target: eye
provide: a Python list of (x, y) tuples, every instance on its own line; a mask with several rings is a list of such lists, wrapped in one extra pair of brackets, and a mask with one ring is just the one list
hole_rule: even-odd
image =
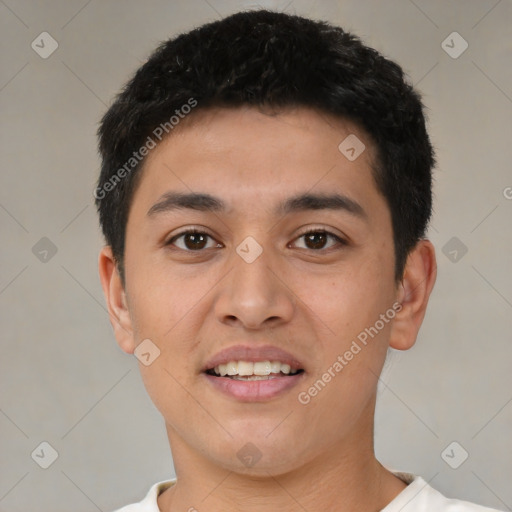
[[(174, 236), (164, 244), (167, 246), (174, 245), (182, 250), (189, 251), (199, 251), (206, 248), (219, 247), (222, 245), (215, 242), (212, 236), (205, 232), (194, 228), (191, 229), (188, 229)], [(207, 238), (212, 239), (213, 245), (208, 246)], [(174, 243), (182, 238), (182, 245)]]
[[(190, 228), (175, 235), (164, 244), (167, 246), (175, 246), (179, 249), (189, 252), (198, 252), (204, 249), (216, 247), (222, 247), (222, 244), (216, 242), (214, 238), (209, 234), (196, 228)], [(324, 229), (315, 228), (307, 231), (300, 235), (296, 240), (304, 239), (305, 247), (298, 247), (315, 251), (327, 250), (337, 245), (345, 246), (347, 242), (338, 236)], [(330, 245), (326, 247), (329, 239), (334, 242)]]
[[(342, 246), (347, 245), (346, 241), (334, 234), (330, 232), (323, 229), (314, 228), (316, 229), (311, 229), (299, 236), (296, 240), (304, 239), (305, 247), (298, 247), (316, 251), (329, 249), (337, 244)], [(327, 247), (325, 246), (329, 239), (334, 240), (334, 243)]]

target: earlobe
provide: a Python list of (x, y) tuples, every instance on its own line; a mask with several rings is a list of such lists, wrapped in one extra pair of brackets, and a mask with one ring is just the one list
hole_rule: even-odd
[(402, 307), (394, 319), (390, 337), (390, 347), (400, 350), (407, 350), (414, 345), (427, 308), (429, 298), (436, 279), (436, 265), (435, 250), (431, 242), (427, 240), (421, 240), (409, 254), (407, 260), (403, 278), (397, 289), (397, 299)]
[(100, 252), (98, 260), (98, 266), (100, 279), (107, 305), (108, 312), (117, 342), (122, 350), (130, 354), (134, 352), (136, 345), (134, 340), (132, 323), (127, 303), (125, 290), (121, 281), (115, 260), (110, 246), (105, 246)]

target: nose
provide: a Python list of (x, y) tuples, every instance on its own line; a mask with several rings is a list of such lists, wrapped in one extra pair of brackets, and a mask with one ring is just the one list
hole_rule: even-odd
[(268, 251), (264, 251), (257, 259), (249, 263), (242, 258), (235, 252), (232, 258), (233, 269), (221, 283), (220, 291), (215, 304), (215, 313), (218, 320), (222, 323), (252, 329), (275, 327), (290, 321), (294, 313), (296, 298), (289, 283), (286, 282), (286, 276), (268, 256)]

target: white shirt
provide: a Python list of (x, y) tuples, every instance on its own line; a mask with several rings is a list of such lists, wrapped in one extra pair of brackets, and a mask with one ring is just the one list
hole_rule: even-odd
[[(422, 477), (407, 473), (393, 471), (393, 474), (409, 485), (387, 505), (381, 512), (499, 512), (497, 510), (460, 500), (447, 498), (430, 486)], [(160, 512), (157, 503), (157, 498), (159, 494), (174, 484), (177, 480), (170, 480), (157, 483), (152, 486), (146, 496), (141, 502), (123, 507), (113, 512)]]

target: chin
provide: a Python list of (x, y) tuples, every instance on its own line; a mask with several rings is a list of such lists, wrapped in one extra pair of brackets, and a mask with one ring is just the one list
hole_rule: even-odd
[[(293, 436), (292, 432), (284, 431), (282, 437), (275, 432), (268, 436), (260, 431), (259, 435), (251, 436), (247, 432), (207, 449), (210, 459), (216, 464), (227, 470), (240, 474), (264, 478), (286, 474), (304, 463), (304, 455), (303, 450), (298, 450), (297, 446), (305, 446), (302, 441)], [(266, 433), (271, 432), (271, 430), (265, 430)]]

